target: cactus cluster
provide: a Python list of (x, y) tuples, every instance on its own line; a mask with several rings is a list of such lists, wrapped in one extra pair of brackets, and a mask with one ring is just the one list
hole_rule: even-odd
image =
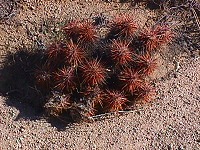
[(35, 82), (37, 87), (43, 91), (49, 93), (50, 97), (46, 102), (44, 107), (50, 115), (58, 117), (61, 115), (65, 114), (71, 117), (75, 121), (90, 117), (99, 114), (110, 112), (115, 112), (123, 110), (131, 110), (136, 102), (148, 102), (152, 100), (156, 92), (147, 79), (147, 77), (153, 73), (157, 67), (157, 61), (155, 58), (155, 53), (158, 53), (157, 49), (171, 41), (172, 37), (172, 31), (166, 26), (159, 25), (153, 28), (143, 30), (136, 24), (133, 17), (129, 15), (120, 15), (108, 23), (108, 30), (103, 39), (99, 34), (99, 28), (91, 21), (87, 20), (77, 21), (73, 21), (65, 25), (63, 29), (66, 36), (66, 41), (57, 42), (49, 46), (46, 52), (47, 57), (45, 62), (42, 66), (35, 70)]

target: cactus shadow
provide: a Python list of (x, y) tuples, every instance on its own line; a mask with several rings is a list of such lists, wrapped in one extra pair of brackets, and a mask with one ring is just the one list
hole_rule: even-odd
[[(37, 89), (34, 82), (34, 76), (33, 72), (39, 65), (45, 61), (46, 57), (44, 53), (45, 52), (26, 49), (19, 49), (21, 50), (17, 50), (17, 52), (13, 53), (7, 53), (0, 67), (0, 94), (5, 97), (6, 97), (6, 105), (14, 107), (19, 110), (19, 114), (18, 115), (15, 119), (16, 121), (20, 119), (21, 118), (31, 120), (37, 120), (43, 118), (44, 118), (45, 114), (43, 107), (47, 99), (47, 97), (49, 93), (45, 93)], [(49, 119), (51, 120), (46, 120), (61, 131), (65, 125), (66, 127), (66, 124), (62, 124), (54, 119)]]
[[(15, 106), (20, 108), (20, 105), (24, 105), (24, 103), (30, 104), (30, 106), (34, 107), (36, 111), (40, 112), (41, 110), (41, 106), (44, 101), (44, 97), (43, 94), (34, 87), (34, 82), (33, 78), (34, 78), (32, 73), (35, 68), (41, 63), (42, 57), (43, 57), (41, 52), (37, 52), (35, 53), (31, 52), (26, 49), (23, 49), (19, 50), (15, 53), (8, 53), (3, 61), (2, 65), (0, 69), (0, 93), (8, 99), (6, 102), (8, 105)], [(24, 116), (27, 117), (29, 116)]]

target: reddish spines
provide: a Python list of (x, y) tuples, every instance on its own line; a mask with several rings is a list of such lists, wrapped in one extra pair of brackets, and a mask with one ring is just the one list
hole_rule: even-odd
[(65, 61), (72, 66), (78, 67), (77, 66), (81, 64), (82, 64), (85, 59), (85, 54), (82, 48), (81, 48), (76, 44), (75, 44), (71, 41), (66, 45), (65, 54)]
[(150, 75), (154, 72), (157, 67), (157, 60), (154, 58), (148, 53), (141, 55), (136, 55), (136, 58), (135, 63), (137, 64), (138, 68), (138, 69), (140, 72), (141, 73), (144, 75)]
[(83, 44), (93, 42), (97, 39), (97, 34), (95, 28), (92, 23), (93, 22), (87, 21), (75, 21), (70, 23), (64, 27), (64, 30), (67, 36), (71, 38), (74, 42), (79, 42)]
[(112, 35), (111, 34), (117, 37), (121, 37), (125, 38), (132, 37), (135, 33), (138, 27), (137, 26), (135, 22), (134, 21), (133, 17), (132, 17), (129, 15), (120, 15), (116, 17), (113, 21), (110, 26), (110, 33), (108, 34)]
[(133, 69), (129, 68), (126, 69), (125, 69), (120, 73), (119, 78), (119, 79), (123, 85), (123, 89), (125, 92), (129, 92), (129, 93), (133, 94), (136, 89), (137, 88), (141, 86), (143, 82), (143, 80), (142, 80), (140, 75)]
[(112, 112), (116, 112), (122, 110), (123, 110), (126, 105), (126, 102), (128, 102), (128, 99), (121, 93), (117, 91), (108, 91), (107, 89), (106, 93), (106, 97), (105, 100), (107, 104), (107, 107), (108, 111)]
[(116, 63), (120, 65), (125, 66), (131, 62), (132, 60), (132, 52), (130, 51), (127, 43), (121, 41), (117, 41), (115, 39), (112, 43), (110, 50), (111, 48), (111, 57)]
[[(156, 51), (153, 51), (158, 48), (163, 44), (170, 42), (172, 37), (172, 32), (165, 26), (157, 26), (140, 34), (135, 32), (138, 28), (131, 16), (125, 15), (117, 17), (110, 25), (110, 32), (105, 39), (97, 39), (96, 30), (91, 21), (75, 21), (67, 25), (64, 29), (67, 36), (65, 44), (57, 44), (49, 46), (47, 53), (47, 62), (51, 65), (56, 63), (53, 69), (53, 74), (51, 77), (51, 72), (44, 70), (45, 72), (36, 71), (36, 74), (42, 74), (42, 76), (37, 75), (38, 85), (42, 87), (46, 83), (51, 83), (53, 86), (47, 90), (55, 90), (65, 94), (70, 94), (72, 101), (55, 102), (55, 107), (50, 108), (58, 116), (65, 110), (72, 119), (88, 117), (107, 112), (113, 112), (123, 110), (127, 110), (133, 106), (135, 102), (139, 101), (144, 102), (149, 102), (154, 95), (154, 91), (152, 87), (145, 82), (150, 78), (145, 78), (153, 73), (157, 65), (156, 59), (153, 57)], [(102, 63), (107, 67), (105, 68), (100, 64)], [(97, 58), (101, 58), (101, 62)], [(40, 77), (44, 76), (44, 80)]]
[(100, 61), (99, 61), (95, 59), (96, 60), (86, 61), (81, 67), (82, 72), (84, 83), (85, 83), (92, 86), (100, 84), (105, 83), (106, 77), (106, 71), (104, 67), (100, 64)]
[(97, 35), (94, 25), (93, 27), (93, 23), (89, 21), (84, 21), (82, 24), (82, 29), (80, 31), (80, 35), (79, 39), (83, 44), (86, 43), (95, 42), (96, 38), (97, 40)]
[(65, 34), (69, 37), (73, 39), (78, 37), (79, 35), (80, 29), (82, 26), (81, 22), (79, 21), (73, 21), (69, 23), (64, 27)]
[(77, 78), (75, 74), (75, 68), (71, 67), (68, 68), (64, 67), (63, 68), (59, 70), (59, 71), (55, 73), (54, 77), (55, 83), (56, 83), (55, 88), (63, 92), (72, 92), (76, 87), (77, 86), (76, 83)]
[(54, 59), (59, 58), (60, 52), (61, 52), (60, 45), (61, 44), (53, 43), (55, 44), (51, 44), (48, 48), (47, 54), (49, 59)]
[(166, 44), (170, 42), (172, 40), (173, 34), (170, 29), (166, 26), (156, 26), (156, 27), (152, 29), (146, 30), (141, 34), (141, 39), (143, 39), (144, 40), (146, 45), (146, 49), (149, 51), (155, 50), (161, 46), (162, 44)]

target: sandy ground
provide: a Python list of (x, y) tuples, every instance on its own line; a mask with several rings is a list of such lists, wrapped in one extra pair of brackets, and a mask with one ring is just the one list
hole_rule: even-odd
[[(134, 149), (138, 150), (142, 149), (193, 150), (200, 150), (200, 62), (198, 54), (196, 58), (186, 57), (178, 57), (177, 61), (180, 61), (180, 67), (176, 72), (162, 78), (157, 79), (155, 84), (158, 94), (156, 100), (151, 104), (144, 106), (133, 112), (118, 117), (110, 116), (110, 119), (107, 119), (90, 123), (66, 125), (53, 121), (49, 121), (41, 116), (34, 108), (26, 104), (17, 102), (13, 99), (9, 100), (6, 97), (0, 96), (0, 149), (82, 149)], [(9, 51), (13, 52), (24, 46), (28, 48), (36, 45), (40, 48), (50, 41), (54, 40), (59, 30), (59, 25), (67, 20), (71, 18), (86, 18), (102, 12), (107, 18), (112, 17), (115, 13), (126, 12), (134, 14), (139, 25), (143, 25), (148, 18), (154, 16), (154, 11), (146, 10), (142, 8), (133, 11), (128, 4), (108, 3), (100, 1), (93, 2), (89, 1), (86, 3), (78, 0), (72, 1), (53, 2), (49, 1), (32, 1), (26, 0), (15, 13), (15, 17), (0, 25), (0, 58)], [(161, 69), (157, 74), (165, 74), (169, 70)], [(172, 65), (168, 60), (161, 68)]]

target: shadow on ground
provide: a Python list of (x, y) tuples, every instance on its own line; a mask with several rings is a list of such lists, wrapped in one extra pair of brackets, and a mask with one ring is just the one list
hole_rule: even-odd
[[(34, 75), (33, 73), (36, 68), (46, 60), (46, 57), (43, 52), (39, 51), (37, 51), (33, 53), (34, 50), (21, 49), (22, 50), (19, 50), (15, 53), (8, 53), (6, 56), (0, 69), (0, 92), (3, 96), (7, 97), (6, 104), (10, 106), (12, 106), (18, 109), (20, 113), (19, 114), (15, 120), (22, 118), (24, 119), (35, 120), (43, 118), (45, 116), (45, 112), (43, 107), (47, 100), (47, 96), (50, 93), (46, 93), (40, 90), (35, 86), (34, 79)], [(62, 123), (62, 121), (55, 118), (48, 119), (48, 123), (49, 122), (59, 130), (65, 129), (63, 128), (72, 121), (69, 118), (69, 122), (66, 122)]]

